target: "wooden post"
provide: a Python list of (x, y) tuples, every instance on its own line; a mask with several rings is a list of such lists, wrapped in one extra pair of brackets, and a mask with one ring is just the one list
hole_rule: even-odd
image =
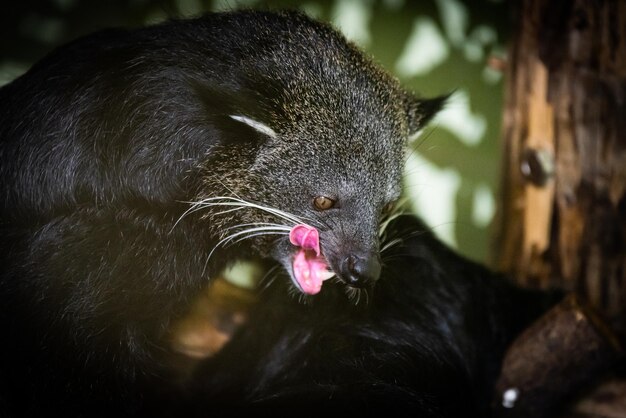
[(496, 235), (496, 268), (511, 273), (520, 284), (536, 287), (559, 287), (577, 293), (602, 313), (622, 336), (626, 335), (626, 327), (623, 320), (626, 303), (626, 2), (621, 0), (525, 0), (518, 2), (515, 20), (519, 25), (510, 49), (507, 74), (507, 93), (503, 125), (504, 143), (502, 197)]
[[(571, 296), (532, 326), (514, 342), (506, 355), (495, 395), (494, 414), (500, 417), (549, 417), (553, 411), (563, 408), (562, 402), (599, 377), (624, 356), (620, 347), (626, 346), (626, 259), (626, 0), (519, 0), (515, 4), (514, 22), (518, 25), (509, 50), (503, 132), (504, 140), (503, 171), (494, 255), (497, 269), (510, 273), (520, 285), (541, 288), (558, 287), (570, 292)], [(605, 416), (599, 410), (617, 406), (614, 402), (583, 402), (576, 407), (576, 416)], [(612, 385), (625, 390), (614, 399), (626, 397), (626, 385)], [(609, 393), (600, 386), (596, 393)], [(585, 413), (580, 411), (581, 404), (588, 409)]]

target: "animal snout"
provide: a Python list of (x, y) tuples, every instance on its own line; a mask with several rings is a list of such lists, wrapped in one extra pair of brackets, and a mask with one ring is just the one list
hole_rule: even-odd
[(339, 275), (340, 279), (348, 285), (354, 287), (367, 287), (373, 285), (379, 278), (381, 270), (381, 263), (378, 255), (359, 256), (361, 255), (350, 254), (342, 260)]

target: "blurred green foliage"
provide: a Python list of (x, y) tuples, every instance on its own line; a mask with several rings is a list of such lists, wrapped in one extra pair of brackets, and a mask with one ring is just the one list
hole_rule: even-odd
[(106, 1), (84, 0), (41, 0), (12, 2), (11, 7), (4, 7), (0, 22), (0, 85), (19, 75), (54, 47), (79, 36), (105, 27), (118, 26), (133, 27), (160, 22), (170, 17), (196, 16), (204, 12), (241, 8), (297, 8), (317, 18), (331, 22), (372, 55), (375, 60), (398, 77), (406, 87), (426, 97), (455, 92), (448, 107), (422, 135), (414, 140), (407, 161), (405, 188), (409, 203), (443, 239), (473, 259), (486, 261), (489, 253), (490, 224), (494, 214), (500, 167), (499, 146), (502, 93), (501, 73), (487, 65), (491, 57), (502, 57), (510, 26), (506, 2), (493, 0), (308, 0), (303, 1), (221, 0), (114, 0)]

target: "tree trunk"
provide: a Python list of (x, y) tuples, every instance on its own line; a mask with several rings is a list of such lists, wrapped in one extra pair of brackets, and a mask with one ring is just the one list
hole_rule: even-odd
[(510, 50), (506, 106), (504, 114), (504, 158), (501, 208), (497, 233), (497, 268), (511, 273), (519, 283), (529, 286), (557, 287), (576, 292), (609, 318), (612, 324), (623, 333), (625, 329), (622, 321), (626, 299), (626, 2), (621, 0), (523, 0), (518, 6), (516, 21), (519, 25)]
[[(515, 5), (515, 33), (508, 56), (506, 96), (503, 126), (504, 148), (500, 205), (496, 225), (495, 268), (511, 274), (518, 283), (526, 287), (561, 288), (574, 294), (581, 304), (563, 303), (527, 331), (513, 344), (507, 355), (496, 392), (494, 409), (498, 417), (549, 416), (569, 396), (592, 382), (624, 358), (620, 347), (626, 346), (626, 211), (626, 0), (519, 0)], [(626, 381), (622, 378), (596, 387), (595, 392), (578, 402), (574, 414), (579, 417), (625, 416)], [(591, 322), (586, 313), (590, 311), (595, 319)]]

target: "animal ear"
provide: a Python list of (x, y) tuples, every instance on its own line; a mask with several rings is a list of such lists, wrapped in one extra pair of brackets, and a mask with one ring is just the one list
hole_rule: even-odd
[(265, 121), (270, 119), (266, 108), (261, 102), (261, 98), (245, 89), (216, 85), (205, 85), (196, 82), (193, 86), (196, 97), (199, 101), (203, 120), (215, 130), (222, 142), (228, 143), (239, 142), (246, 142), (264, 140), (276, 137), (276, 131)]
[(410, 93), (406, 93), (404, 106), (408, 120), (409, 136), (413, 136), (427, 124), (443, 107), (450, 96), (450, 94), (443, 95), (435, 98), (428, 99), (420, 98)]
[(236, 121), (246, 125), (251, 128), (252, 128), (259, 133), (267, 136), (271, 138), (276, 138), (276, 133), (271, 127), (264, 123), (260, 121), (244, 115), (229, 115), (230, 118)]

